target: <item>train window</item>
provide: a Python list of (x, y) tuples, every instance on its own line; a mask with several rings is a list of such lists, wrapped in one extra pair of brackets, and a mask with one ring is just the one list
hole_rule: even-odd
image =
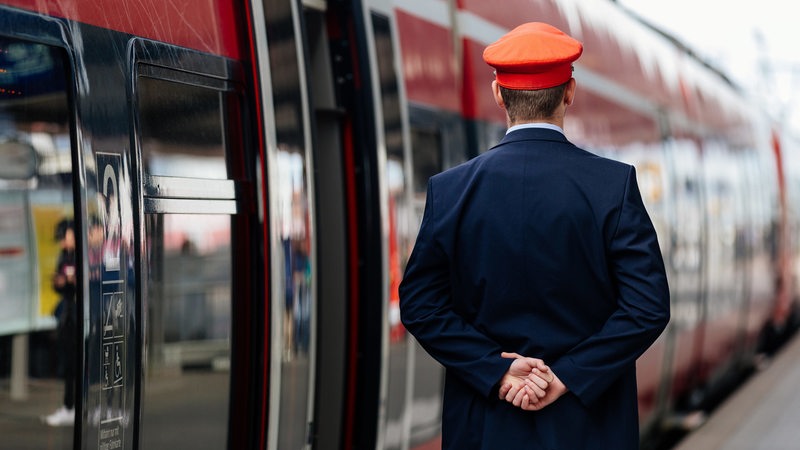
[(227, 215), (151, 214), (146, 216), (145, 231), (148, 244), (147, 261), (147, 370), (144, 378), (142, 418), (142, 448), (225, 448), (227, 441), (227, 421), (229, 411), (232, 268), (231, 234), (231, 219)]
[(402, 448), (406, 432), (403, 428), (408, 406), (405, 388), (411, 375), (405, 368), (409, 367), (408, 348), (411, 342), (399, 320), (399, 286), (408, 256), (409, 242), (409, 222), (411, 210), (407, 193), (409, 175), (406, 170), (398, 87), (390, 22), (386, 17), (373, 14), (372, 20), (377, 60), (377, 70), (381, 93), (381, 108), (383, 120), (383, 132), (386, 148), (386, 162), (385, 171), (388, 188), (388, 303), (383, 320), (388, 324), (388, 354), (384, 355), (384, 368), (387, 375), (385, 424), (381, 424), (380, 430), (387, 430), (383, 439), (385, 448)]
[(726, 141), (708, 140), (703, 142), (704, 196), (706, 225), (704, 262), (708, 275), (704, 284), (707, 300), (703, 318), (706, 336), (702, 343), (703, 361), (697, 368), (702, 376), (712, 375), (710, 366), (733, 356), (726, 349), (734, 349), (738, 339), (736, 327), (730, 327), (730, 323), (742, 323), (741, 315), (746, 304), (744, 290), (749, 278), (744, 270), (748, 262), (742, 253), (745, 234), (748, 241), (751, 237), (744, 229), (742, 220), (745, 216), (742, 202), (745, 176), (739, 150), (732, 148)]
[(470, 124), (472, 137), (470, 141), (469, 157), (474, 157), (487, 151), (500, 142), (505, 136), (507, 129), (506, 125), (497, 123), (490, 122), (482, 123), (481, 122)]
[(442, 159), (442, 148), (441, 135), (436, 129), (432, 129), (419, 127), (412, 127), (411, 132), (412, 152), (413, 158), (414, 192), (417, 197), (425, 195), (429, 178), (443, 170)]
[[(413, 163), (413, 190), (415, 201), (424, 201), (428, 179), (435, 174), (464, 162), (474, 155), (469, 153), (467, 141), (467, 127), (463, 120), (458, 114), (450, 112), (412, 105), (409, 107), (412, 163)], [(493, 144), (498, 142), (503, 133), (499, 133), (497, 138), (492, 140)], [(480, 128), (487, 130), (494, 128), (486, 125)], [(417, 212), (421, 214), (423, 205), (416, 205), (420, 208)]]
[(78, 303), (80, 267), (73, 221), (72, 145), (70, 112), (69, 67), (66, 52), (61, 48), (0, 36), (0, 290), (2, 297), (0, 312), (0, 427), (4, 448), (65, 448), (72, 444), (78, 352)]
[(216, 89), (168, 80), (140, 76), (138, 80), (138, 102), (142, 156), (147, 174), (154, 175), (201, 178), (224, 179), (228, 177), (225, 161), (225, 144), (223, 107), (227, 94)]
[(234, 284), (232, 230), (239, 209), (235, 182), (228, 173), (230, 156), (239, 150), (229, 130), (241, 130), (239, 94), (232, 82), (140, 62), (137, 68), (135, 95), (138, 143), (140, 147), (144, 214), (143, 315), (146, 359), (142, 385), (141, 448), (226, 448), (228, 441), (228, 419), (230, 410), (232, 317)]
[[(272, 167), (268, 184), (274, 193), (270, 220), (274, 228), (271, 245), (271, 315), (270, 334), (272, 359), (270, 363), (270, 402), (268, 438), (268, 448), (306, 448), (312, 431), (315, 396), (315, 360), (317, 305), (315, 290), (317, 271), (315, 261), (316, 245), (311, 184), (310, 127), (307, 106), (309, 92), (306, 86), (304, 56), (298, 52), (300, 29), (291, 25), (299, 23), (298, 10), (290, 2), (266, 0), (265, 10), (271, 79), (274, 96), (276, 149), (267, 155), (267, 165)], [(322, 377), (322, 384), (327, 391), (326, 377)], [(325, 142), (326, 152), (334, 148)], [(320, 373), (326, 373), (327, 367), (320, 367)]]

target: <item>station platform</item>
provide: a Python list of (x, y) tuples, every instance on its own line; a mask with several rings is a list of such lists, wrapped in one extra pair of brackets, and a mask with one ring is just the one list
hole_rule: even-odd
[(785, 450), (800, 449), (800, 376), (800, 334), (796, 334), (792, 339), (787, 342), (769, 363), (767, 367), (752, 376), (723, 403), (714, 410), (702, 426), (688, 435), (675, 446), (673, 450)]

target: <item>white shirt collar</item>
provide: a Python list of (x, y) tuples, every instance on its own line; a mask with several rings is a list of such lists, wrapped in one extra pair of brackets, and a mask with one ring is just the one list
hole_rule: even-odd
[(565, 134), (562, 128), (558, 126), (553, 124), (540, 122), (534, 123), (528, 123), (516, 125), (509, 128), (506, 133), (507, 134), (520, 129), (529, 128), (538, 128), (549, 129), (560, 132), (561, 134)]

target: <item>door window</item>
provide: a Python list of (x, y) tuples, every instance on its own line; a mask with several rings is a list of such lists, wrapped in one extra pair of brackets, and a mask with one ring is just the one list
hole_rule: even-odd
[(141, 147), (144, 212), (143, 314), (145, 367), (142, 384), (141, 449), (177, 448), (214, 449), (227, 447), (231, 380), (231, 340), (233, 297), (232, 217), (237, 211), (234, 182), (228, 179), (226, 156), (231, 141), (225, 131), (240, 126), (229, 112), (237, 110), (237, 95), (229, 83), (140, 64), (137, 81), (138, 135)]
[(0, 293), (0, 432), (2, 448), (64, 448), (72, 443), (78, 352), (78, 323), (80, 274), (74, 222), (70, 104), (68, 89), (69, 73), (65, 50), (59, 48), (0, 36)]

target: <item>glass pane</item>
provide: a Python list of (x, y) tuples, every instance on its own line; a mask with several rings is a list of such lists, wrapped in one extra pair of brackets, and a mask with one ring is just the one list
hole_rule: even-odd
[(413, 374), (409, 372), (412, 342), (400, 321), (399, 302), (399, 287), (413, 241), (411, 229), (413, 210), (410, 201), (409, 185), (402, 129), (398, 82), (394, 68), (394, 50), (389, 20), (383, 16), (373, 15), (373, 25), (377, 58), (387, 157), (385, 171), (388, 190), (388, 269), (389, 273), (388, 302), (385, 319), (389, 327), (387, 364), (386, 399), (386, 419), (384, 445), (387, 449), (402, 448), (408, 439), (409, 425), (406, 421), (408, 404), (406, 389)]
[(276, 249), (281, 259), (281, 278), (274, 281), (281, 286), (280, 304), (274, 304), (274, 311), (280, 311), (278, 328), (281, 334), (281, 387), (280, 391), (281, 423), (279, 430), (279, 448), (303, 448), (307, 439), (308, 405), (312, 393), (309, 388), (312, 382), (310, 360), (312, 301), (312, 276), (310, 231), (308, 227), (310, 220), (307, 198), (308, 194), (305, 181), (306, 173), (303, 156), (298, 152), (280, 150), (278, 154), (278, 176), (277, 182), (279, 208), (278, 214), (281, 249)]
[(429, 179), (443, 170), (441, 150), (442, 146), (441, 135), (439, 131), (435, 129), (425, 129), (418, 127), (412, 127), (411, 132), (411, 144), (413, 160), (414, 190), (415, 198), (420, 198), (425, 196)]
[(66, 59), (61, 49), (0, 36), (0, 293), (0, 437), (0, 448), (64, 448), (71, 444), (74, 420), (77, 328), (76, 298), (79, 274), (77, 270), (74, 231), (72, 227), (73, 214), (71, 148)]
[(278, 241), (272, 245), (272, 291), (271, 295), (273, 356), (271, 366), (269, 448), (292, 449), (308, 448), (310, 432), (309, 425), (313, 417), (314, 352), (316, 305), (313, 284), (315, 269), (312, 261), (314, 242), (312, 224), (308, 148), (304, 132), (303, 96), (295, 28), (286, 25), (292, 23), (292, 4), (283, 1), (267, 0), (265, 3), (273, 92), (280, 93), (274, 97), (276, 116), (275, 126), (278, 149), (274, 163), (277, 167), (270, 172), (277, 175), (268, 181), (275, 194), (276, 207), (272, 211)]
[[(670, 241), (669, 252), (664, 252), (665, 261), (669, 275), (673, 315), (671, 325), (682, 331), (694, 329), (700, 321), (699, 299), (698, 292), (702, 292), (703, 269), (705, 257), (704, 252), (705, 241), (703, 237), (705, 230), (703, 208), (702, 161), (700, 149), (693, 140), (682, 139), (669, 142), (669, 148), (671, 157), (673, 194), (673, 211), (670, 215)], [(684, 362), (684, 370), (689, 370), (688, 362)]]
[(228, 178), (225, 161), (225, 137), (223, 131), (223, 99), (227, 94), (218, 90), (164, 80), (145, 77), (139, 77), (137, 84), (138, 93), (142, 155), (146, 173), (152, 175), (221, 179)]
[(230, 378), (231, 293), (231, 217), (223, 215), (147, 215), (145, 227), (147, 252), (146, 271), (146, 369), (143, 385), (142, 416), (142, 448), (151, 449), (187, 448), (200, 449), (226, 449)]
[(706, 229), (705, 267), (708, 275), (705, 284), (707, 296), (705, 315), (703, 347), (704, 363), (699, 369), (700, 378), (714, 373), (709, 372), (724, 358), (733, 359), (732, 350), (736, 348), (745, 298), (744, 289), (745, 277), (743, 271), (744, 262), (737, 257), (741, 235), (743, 212), (742, 176), (738, 153), (725, 142), (709, 141), (703, 143), (703, 157)]

